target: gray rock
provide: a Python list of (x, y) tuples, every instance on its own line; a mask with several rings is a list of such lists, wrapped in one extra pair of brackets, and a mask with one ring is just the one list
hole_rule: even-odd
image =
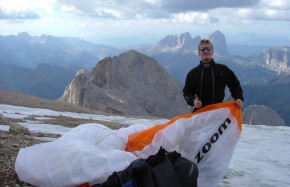
[(214, 51), (220, 55), (224, 56), (228, 56), (229, 54), (227, 46), (226, 37), (225, 39), (224, 33), (223, 35), (220, 31), (216, 31), (210, 35), (209, 38), (213, 43), (214, 47)]
[(63, 95), (59, 100), (65, 102), (71, 103), (76, 105), (98, 110), (118, 114), (132, 115), (155, 116), (169, 118), (185, 113), (189, 112), (187, 105), (182, 95), (182, 88), (181, 84), (171, 77), (167, 71), (152, 58), (136, 51), (132, 50), (121, 54), (118, 56), (106, 58), (99, 62), (88, 75), (82, 72), (79, 72), (76, 77), (66, 89)]
[(282, 47), (276, 47), (267, 49), (266, 51), (257, 56), (255, 60), (262, 66), (267, 68), (280, 74), (283, 74), (290, 75), (290, 60), (289, 62), (290, 54), (290, 47), (284, 46), (280, 46)]
[(284, 126), (286, 125), (284, 121), (279, 115), (279, 114), (269, 107), (268, 106), (260, 105), (251, 105), (246, 108), (245, 109), (243, 113), (243, 122), (244, 124), (257, 125), (279, 126)]
[(9, 133), (13, 134), (14, 135), (21, 134), (30, 135), (30, 132), (28, 128), (18, 125), (14, 124), (11, 124), (9, 129)]
[(182, 33), (182, 34), (178, 36), (176, 35), (169, 35), (160, 40), (159, 42), (151, 46), (147, 51), (148, 54), (152, 55), (157, 53), (168, 52), (170, 53), (175, 52), (187, 52), (192, 53), (193, 51), (197, 51), (198, 45), (201, 39), (200, 36), (198, 36), (194, 38), (191, 37), (190, 33), (186, 32), (187, 33)]

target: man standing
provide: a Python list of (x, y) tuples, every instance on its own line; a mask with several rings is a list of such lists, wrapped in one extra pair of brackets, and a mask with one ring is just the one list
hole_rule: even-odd
[(222, 64), (215, 63), (214, 59), (212, 58), (213, 54), (213, 45), (210, 40), (202, 39), (198, 47), (198, 53), (201, 58), (200, 64), (196, 67), (191, 70), (187, 75), (184, 88), (183, 89), (183, 94), (185, 99), (189, 105), (194, 106), (194, 111), (200, 108), (211, 104), (218, 103), (223, 101), (225, 96), (225, 90), (226, 86), (229, 87), (229, 91), (231, 92), (231, 96), (235, 99), (237, 106), (241, 108), (243, 104), (244, 97), (243, 96), (243, 91), (240, 85), (240, 83), (233, 71), (226, 66)]

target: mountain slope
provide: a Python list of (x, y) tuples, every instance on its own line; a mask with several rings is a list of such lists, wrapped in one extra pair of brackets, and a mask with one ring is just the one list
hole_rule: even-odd
[(62, 94), (65, 87), (71, 81), (75, 75), (76, 71), (72, 68), (56, 66), (44, 64), (39, 65), (34, 69), (29, 69), (13, 65), (5, 64), (0, 63), (0, 89), (3, 89), (12, 91), (25, 93), (44, 98), (55, 99), (59, 98)]
[(20, 93), (3, 90), (0, 89), (0, 104), (10, 105), (17, 106), (21, 106), (33, 108), (41, 108), (53, 110), (58, 111), (63, 111), (81, 113), (102, 114), (106, 114), (103, 112), (97, 111), (67, 103), (61, 102), (56, 100), (40, 98), (27, 94)]

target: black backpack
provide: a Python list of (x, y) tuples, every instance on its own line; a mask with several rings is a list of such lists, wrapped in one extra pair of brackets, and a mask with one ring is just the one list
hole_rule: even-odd
[(183, 157), (178, 153), (176, 151), (172, 152), (168, 152), (163, 148), (161, 147), (157, 154), (149, 156), (147, 159), (138, 159), (132, 162), (125, 170), (121, 171), (115, 172), (108, 178), (106, 182), (99, 184), (94, 185), (93, 187), (197, 187), (198, 170), (197, 165), (191, 161)]

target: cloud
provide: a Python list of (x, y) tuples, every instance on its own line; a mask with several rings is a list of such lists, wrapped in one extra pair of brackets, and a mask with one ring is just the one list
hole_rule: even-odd
[(288, 10), (289, 12), (290, 8), (290, 1), (288, 0), (277, 0), (273, 1), (265, 0), (260, 0), (260, 4), (259, 2), (260, 7), (263, 7), (271, 9), (282, 10)]
[(165, 18), (169, 22), (192, 23), (213, 23), (221, 21), (227, 17), (236, 19), (255, 20), (284, 20), (289, 21), (290, 0), (277, 0), (273, 1), (263, 0), (206, 0), (178, 0), (141, 0), (137, 1), (127, 0), (104, 0), (100, 1), (92, 0), (85, 0), (83, 1), (75, 0), (2, 0), (0, 3), (0, 19), (36, 19), (44, 17), (48, 15), (56, 18), (57, 14), (64, 16), (80, 16), (83, 18), (87, 17), (104, 19), (121, 20), (131, 20), (152, 19), (152, 23), (158, 21), (164, 22)]
[[(217, 10), (213, 10), (208, 13), (211, 15), (215, 15), (220, 20), (224, 19), (231, 20), (236, 20), (241, 22), (250, 21), (258, 21), (256, 20), (265, 21), (290, 21), (290, 14), (288, 10), (284, 10), (270, 9), (263, 7), (256, 7), (255, 9), (251, 8), (238, 8), (232, 9), (226, 8)], [(227, 15), (232, 15), (230, 16), (225, 16)], [(221, 15), (220, 11), (221, 12), (223, 13)]]
[(248, 14), (248, 18), (249, 18), (253, 20), (267, 20), (272, 21), (270, 20), (277, 21), (290, 21), (290, 15), (289, 11), (285, 11), (269, 9), (261, 9), (256, 11), (252, 11)]
[(157, 14), (152, 7), (152, 6), (156, 4), (154, 0), (141, 1), (119, 0), (112, 0), (100, 1), (88, 0), (84, 2), (85, 1), (73, 0), (57, 0), (57, 3), (58, 1), (60, 7), (73, 7), (74, 11), (69, 13), (74, 13), (85, 16), (98, 17), (103, 18), (126, 19), (132, 19), (136, 18), (140, 15), (144, 15), (147, 17), (153, 14), (155, 18)]
[(0, 0), (0, 19), (37, 19), (41, 18), (41, 15), (47, 13), (53, 13), (53, 8), (55, 1), (56, 0), (40, 0), (42, 1), (36, 0)]
[(160, 10), (165, 11), (169, 13), (178, 13), (190, 11), (198, 11), (207, 10), (224, 7), (247, 7), (256, 5), (260, 0), (242, 0), (244, 1), (236, 0), (214, 0), (216, 1), (208, 0), (190, 0), (192, 1), (184, 0), (178, 0), (180, 1), (172, 0), (145, 0), (141, 1), (121, 0), (113, 0), (99, 1), (89, 0), (85, 1), (73, 0), (57, 0), (60, 4), (68, 6), (73, 6), (80, 10), (84, 12), (91, 13), (97, 10), (103, 8), (107, 9), (108, 8), (119, 10), (130, 10), (133, 12), (141, 11), (145, 12), (160, 11)]
[(201, 24), (214, 23), (219, 22), (219, 19), (215, 16), (213, 16), (207, 13), (197, 12), (191, 12), (189, 13), (182, 13), (176, 14), (173, 16), (174, 22), (179, 23), (194, 23)]
[(258, 0), (214, 0), (216, 1), (208, 0), (190, 0), (192, 1), (184, 0), (178, 0), (180, 1), (172, 0), (163, 0), (163, 2), (161, 6), (169, 12), (174, 13), (186, 12), (193, 11), (205, 11), (218, 8), (228, 8), (247, 7), (251, 7), (255, 5), (260, 1)]
[(284, 20), (289, 21), (289, 16), (290, 2), (287, 0), (277, 0), (273, 1), (263, 0), (214, 0), (216, 1), (208, 0), (190, 0), (192, 1), (184, 0), (142, 0), (138, 1), (124, 0), (106, 0), (102, 1), (88, 0), (84, 1), (74, 0), (57, 0), (57, 2), (62, 9), (70, 9), (69, 13), (85, 16), (94, 17), (123, 20), (126, 19), (130, 20), (146, 18), (147, 19), (161, 19), (161, 22), (168, 18), (168, 22), (193, 23), (199, 22), (202, 23), (213, 23), (218, 22), (224, 19), (224, 17), (232, 17), (236, 19), (255, 20)]
[(39, 14), (38, 14), (34, 12), (27, 11), (13, 12), (15, 11), (11, 12), (4, 11), (0, 9), (0, 19), (38, 19), (40, 18)]

